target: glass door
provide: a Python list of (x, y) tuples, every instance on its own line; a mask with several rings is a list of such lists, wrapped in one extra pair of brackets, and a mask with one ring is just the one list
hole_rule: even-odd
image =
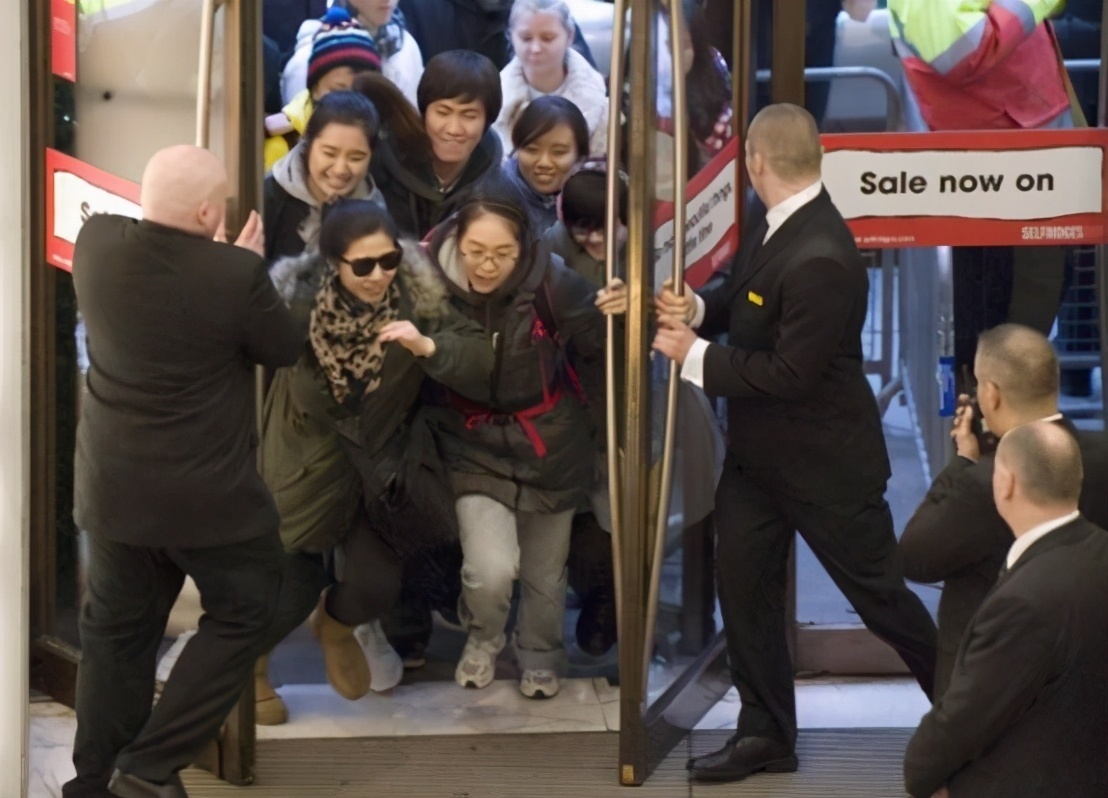
[[(734, 82), (727, 64), (742, 63), (735, 54), (746, 53), (751, 4), (737, 3), (726, 60), (714, 46), (710, 32), (713, 8), (703, 2), (632, 2), (626, 56), (612, 65), (627, 64), (629, 79), (611, 87), (623, 86), (624, 162), (631, 182), (626, 267), (630, 303), (625, 332), (625, 379), (613, 393), (621, 396), (624, 416), (609, 422), (619, 428), (622, 459), (618, 499), (621, 521), (616, 535), (621, 579), (620, 618), (621, 739), (619, 776), (622, 784), (640, 784), (723, 693), (721, 643), (716, 615), (713, 570), (714, 529), (711, 513), (725, 446), (714, 402), (693, 386), (679, 379), (679, 367), (650, 350), (655, 331), (653, 298), (665, 280), (697, 287), (719, 277), (737, 248), (742, 176), (737, 121), (746, 117), (732, 110), (746, 105), (745, 69)], [(623, 46), (617, 29), (614, 53)]]

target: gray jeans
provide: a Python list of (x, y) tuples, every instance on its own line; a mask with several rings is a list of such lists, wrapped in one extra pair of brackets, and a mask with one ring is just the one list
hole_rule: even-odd
[(521, 669), (550, 669), (564, 676), (567, 668), (563, 634), (568, 558), (573, 510), (552, 514), (516, 512), (487, 496), (472, 494), (457, 498), (456, 509), (464, 560), (462, 570), (462, 596), (459, 613), (471, 636), (479, 640), (491, 640), (504, 631), (508, 618), (514, 580), (518, 577), (522, 585), (514, 642)]

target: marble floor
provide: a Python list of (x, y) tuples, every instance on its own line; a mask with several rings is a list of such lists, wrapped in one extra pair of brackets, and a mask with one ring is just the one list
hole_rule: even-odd
[[(499, 680), (483, 691), (463, 690), (448, 682), (403, 685), (386, 694), (372, 694), (357, 702), (345, 702), (324, 685), (288, 685), (279, 689), (289, 705), (292, 719), (286, 726), (259, 729), (259, 740), (426, 735), (467, 735), (507, 733), (599, 732), (619, 729), (619, 690), (602, 678), (568, 680), (558, 696), (548, 701), (532, 701), (521, 697), (513, 680)], [(797, 682), (798, 721), (801, 729), (914, 727), (929, 705), (913, 681), (905, 678), (839, 678), (805, 679)], [(60, 795), (60, 785), (72, 776), (71, 752), (76, 720), (71, 710), (50, 701), (31, 704), (30, 798), (54, 798)], [(734, 729), (739, 705), (737, 694), (733, 690), (697, 725), (700, 730)]]

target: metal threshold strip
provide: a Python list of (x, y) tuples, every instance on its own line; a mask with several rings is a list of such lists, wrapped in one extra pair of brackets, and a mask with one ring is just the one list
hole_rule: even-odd
[[(618, 785), (611, 764), (617, 754), (619, 736), (613, 733), (549, 735), (509, 735), (262, 742), (258, 749), (258, 780), (248, 792), (275, 798), (345, 798), (418, 796), (454, 798), (611, 797), (628, 795), (627, 788)], [(910, 729), (839, 729), (802, 731), (798, 742), (801, 770), (791, 774), (763, 774), (724, 788), (727, 793), (752, 798), (812, 798), (839, 795), (861, 798), (900, 798), (903, 794), (901, 763)], [(730, 732), (725, 731), (696, 732), (661, 762), (650, 779), (633, 794), (668, 797), (721, 795), (719, 785), (689, 785), (685, 768), (686, 757), (718, 748)], [(186, 786), (192, 798), (216, 798), (244, 795), (243, 791), (196, 769), (184, 773)]]

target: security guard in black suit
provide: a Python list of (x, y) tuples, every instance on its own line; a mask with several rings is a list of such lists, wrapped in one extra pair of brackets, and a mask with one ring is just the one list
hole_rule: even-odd
[[(665, 288), (657, 300), (661, 325), (653, 347), (682, 364), (682, 378), (701, 385), (709, 395), (728, 397), (728, 454), (716, 499), (717, 531), (718, 588), (733, 678), (742, 702), (737, 734), (722, 750), (690, 764), (695, 780), (735, 780), (760, 770), (795, 771), (796, 716), (792, 666), (786, 643), (786, 564), (794, 531), (799, 531), (866, 625), (897, 651), (929, 697), (932, 689), (936, 636), (934, 623), (918, 598), (907, 588), (898, 563), (892, 517), (883, 495), (890, 470), (877, 403), (864, 373), (861, 336), (867, 308), (868, 278), (852, 235), (820, 182), (821, 146), (814, 118), (798, 106), (779, 104), (764, 108), (751, 123), (745, 148), (750, 181), (769, 211), (748, 229), (728, 281), (692, 301)], [(727, 344), (708, 343), (717, 332), (727, 332)]]
[(990, 433), (998, 437), (1023, 424), (1045, 419), (1064, 427), (1078, 440), (1084, 464), (1084, 480), (1079, 506), (1084, 516), (1099, 526), (1108, 528), (1108, 440), (1102, 432), (1078, 430), (1058, 411), (1059, 363), (1052, 345), (1040, 331), (1014, 324), (1003, 324), (985, 332), (979, 340), (974, 368), (979, 388), (975, 407), (965, 395), (951, 432), (958, 453), (937, 478), (904, 530), (899, 545), (906, 577), (922, 583), (944, 582), (938, 613), (939, 645), (935, 697), (941, 696), (950, 680), (958, 647), (968, 623), (996, 581), (996, 575), (1011, 545), (1011, 531), (996, 510), (992, 490), (994, 463), (992, 452), (983, 452), (973, 429), (975, 415), (981, 415)]

